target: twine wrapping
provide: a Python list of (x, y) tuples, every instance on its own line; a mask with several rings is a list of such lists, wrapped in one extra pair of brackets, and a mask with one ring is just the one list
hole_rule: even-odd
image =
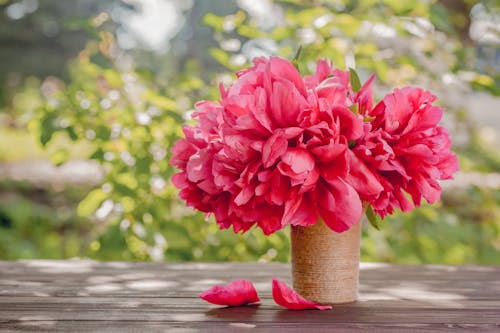
[(323, 304), (338, 304), (356, 301), (358, 294), (361, 226), (361, 221), (354, 225), (348, 231), (341, 233), (333, 232), (322, 220), (317, 223), (308, 227), (293, 226), (291, 233), (292, 268), (293, 285), (295, 290), (305, 298)]

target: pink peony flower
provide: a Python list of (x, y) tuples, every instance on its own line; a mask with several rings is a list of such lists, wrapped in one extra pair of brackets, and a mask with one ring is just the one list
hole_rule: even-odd
[[(443, 111), (432, 105), (435, 96), (420, 89), (410, 88), (395, 90), (374, 107), (371, 87), (373, 75), (357, 92), (353, 92), (350, 82), (350, 72), (333, 69), (327, 61), (319, 60), (315, 74), (303, 78), (290, 62), (280, 58), (256, 59), (253, 66), (237, 73), (237, 78), (228, 88), (220, 87), (222, 99), (218, 102), (200, 102), (196, 104), (198, 124), (183, 127), (185, 137), (174, 144), (171, 163), (181, 170), (172, 177), (173, 184), (180, 189), (180, 196), (188, 205), (208, 214), (213, 214), (220, 228), (244, 232), (256, 224), (267, 235), (289, 225), (310, 226), (321, 219), (335, 232), (344, 232), (361, 219), (363, 202), (370, 203), (376, 212), (383, 217), (397, 208), (407, 211), (420, 204), (422, 196), (431, 203), (439, 199), (441, 190), (436, 180), (449, 179), (458, 168), (456, 157), (449, 150), (450, 142), (447, 130), (437, 125)], [(404, 193), (411, 194), (411, 202)]]
[(210, 303), (219, 305), (232, 306), (230, 307), (245, 305), (260, 302), (255, 288), (251, 281), (247, 280), (235, 280), (224, 286), (217, 285), (201, 293), (199, 297)]
[[(350, 181), (358, 191), (363, 199), (371, 203), (376, 213), (383, 217), (394, 212), (394, 208), (398, 208), (404, 211), (409, 211), (420, 204), (423, 196), (430, 204), (440, 200), (441, 188), (437, 180), (450, 179), (459, 168), (457, 158), (450, 150), (451, 143), (447, 129), (437, 125), (442, 115), (442, 109), (432, 104), (437, 98), (429, 92), (418, 88), (407, 87), (402, 89), (395, 89), (393, 93), (387, 95), (368, 114), (374, 118), (366, 129), (363, 139), (359, 141), (354, 149), (353, 160), (358, 160), (357, 164), (365, 171), (350, 175)], [(383, 186), (383, 191), (377, 196), (364, 195), (357, 185), (365, 182), (366, 175), (370, 174), (369, 170), (376, 175), (376, 180), (369, 178)], [(410, 194), (412, 201), (408, 198), (405, 192)]]
[(296, 292), (290, 288), (282, 281), (273, 278), (272, 283), (272, 295), (274, 300), (277, 304), (286, 308), (290, 310), (302, 310), (311, 309), (324, 310), (328, 310), (332, 309), (332, 306), (318, 304), (312, 301), (306, 299)]
[(333, 70), (326, 61), (319, 61), (316, 73), (303, 79), (291, 63), (283, 59), (274, 57), (269, 59), (260, 58), (255, 60), (254, 66), (238, 73), (236, 81), (226, 89), (221, 87), (221, 103), (202, 102), (197, 104), (199, 124), (192, 127), (184, 127), (185, 138), (175, 144), (171, 162), (181, 170), (171, 180), (181, 190), (180, 195), (189, 205), (207, 213), (213, 213), (221, 229), (232, 227), (235, 232), (247, 230), (255, 224), (267, 234), (273, 233), (288, 224), (305, 226), (315, 224), (320, 216), (332, 230), (339, 232), (347, 230), (361, 219), (362, 204), (358, 193), (347, 180), (351, 161), (348, 142), (361, 138), (364, 132), (362, 118), (349, 109), (356, 97), (349, 86), (349, 72)]

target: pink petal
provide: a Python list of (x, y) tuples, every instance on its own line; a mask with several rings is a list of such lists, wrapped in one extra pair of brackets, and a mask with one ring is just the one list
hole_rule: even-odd
[(260, 184), (256, 186), (255, 191), (255, 195), (258, 196), (262, 196), (269, 192), (270, 190), (271, 184), (268, 182), (264, 183), (260, 183)]
[(350, 171), (346, 179), (349, 184), (357, 191), (361, 198), (365, 200), (370, 201), (376, 198), (384, 189), (384, 188), (375, 175), (363, 162), (363, 161), (358, 158), (355, 153), (349, 150), (350, 166)]
[(308, 89), (313, 89), (328, 77), (332, 71), (332, 67), (328, 60), (324, 59), (317, 61), (317, 64), (316, 71), (313, 75), (304, 77), (304, 80)]
[(327, 310), (332, 309), (332, 306), (325, 305), (321, 305), (306, 299), (290, 288), (282, 281), (273, 278), (272, 283), (272, 293), (274, 301), (279, 305), (284, 307), (290, 310), (303, 310), (310, 309)]
[(228, 131), (224, 131), (224, 136), (223, 143), (225, 146), (224, 151), (228, 156), (231, 159), (243, 161), (247, 161), (252, 159), (256, 155), (256, 151), (252, 147), (255, 142), (256, 141), (247, 136), (231, 130), (226, 130)]
[(261, 87), (257, 87), (255, 91), (255, 107), (253, 110), (254, 115), (257, 121), (265, 128), (270, 131), (274, 128), (271, 120), (267, 112), (267, 96), (265, 90)]
[(441, 119), (443, 114), (443, 110), (436, 106), (431, 106), (429, 107), (425, 107), (421, 109), (415, 111), (411, 116), (405, 129), (402, 134), (408, 133), (412, 131), (420, 130), (424, 130), (430, 128), (435, 128)]
[(329, 143), (325, 145), (317, 146), (311, 149), (311, 151), (319, 161), (325, 163), (330, 162), (343, 153), (347, 150), (348, 146), (342, 143), (337, 143), (332, 139), (330, 139)]
[(389, 94), (384, 97), (383, 102), (385, 105), (385, 130), (390, 133), (395, 133), (398, 129), (406, 124), (413, 110), (411, 105), (406, 97), (406, 95), (403, 90), (399, 89), (395, 89), (393, 93)]
[(282, 155), (286, 152), (288, 145), (288, 141), (285, 137), (282, 132), (276, 132), (270, 137), (266, 141), (263, 146), (262, 153), (262, 157), (263, 167), (267, 168), (273, 165), (278, 159)]
[(227, 95), (227, 91), (222, 82), (219, 82), (219, 85), (218, 85), (221, 97), (221, 98), (225, 98)]
[(301, 205), (302, 203), (302, 199), (303, 195), (299, 195), (297, 194), (298, 190), (292, 190), (290, 194), (290, 198), (285, 202), (284, 210), (282, 218), (281, 223), (283, 226), (290, 223), (291, 218), (297, 211)]
[(282, 162), (290, 166), (291, 170), (296, 174), (312, 171), (315, 165), (314, 159), (309, 152), (303, 149), (295, 148), (289, 148), (286, 152), (282, 157)]
[(285, 177), (281, 175), (279, 171), (276, 170), (271, 181), (271, 186), (270, 201), (276, 205), (281, 206), (287, 197), (289, 189), (289, 180)]
[(272, 77), (284, 79), (292, 83), (294, 87), (302, 96), (306, 96), (306, 88), (302, 78), (300, 74), (290, 61), (277, 57), (271, 57), (269, 60), (269, 69), (271, 73)]
[(415, 207), (414, 205), (401, 190), (400, 188), (393, 190), (394, 196), (399, 203), (399, 206), (403, 212), (408, 212), (414, 209)]
[(334, 160), (330, 161), (326, 164), (320, 166), (320, 172), (323, 179), (328, 182), (331, 180), (335, 180), (339, 177), (346, 177), (349, 166), (348, 153), (346, 148), (343, 153), (339, 154)]
[(303, 130), (302, 128), (298, 127), (288, 127), (284, 129), (279, 129), (283, 132), (286, 139), (291, 139), (296, 137), (301, 134), (302, 134)]
[(315, 205), (315, 201), (312, 195), (308, 192), (301, 195), (294, 194), (291, 199), (286, 201), (283, 216), (281, 223), (283, 226), (287, 224), (304, 226), (308, 226), (313, 224), (317, 222), (318, 218), (318, 214)]
[(212, 176), (211, 168), (212, 156), (207, 150), (201, 150), (191, 156), (188, 161), (186, 167), (187, 176), (190, 181), (195, 183)]
[(306, 103), (306, 99), (299, 93), (294, 85), (288, 81), (281, 80), (279, 81), (275, 81), (272, 86), (272, 93), (270, 96), (270, 112), (275, 123), (280, 127), (284, 127), (298, 125), (297, 117), (301, 109), (305, 107)]
[(459, 166), (457, 157), (452, 153), (451, 152), (447, 152), (442, 154), (440, 163), (438, 165), (441, 173), (440, 178), (441, 180), (449, 179), (453, 178), (453, 174), (459, 170)]
[(187, 162), (192, 155), (196, 153), (197, 147), (185, 139), (180, 139), (174, 143), (173, 147), (171, 150), (172, 154), (173, 154), (170, 160), (171, 164), (181, 169), (187, 168), (186, 167)]
[(264, 218), (260, 219), (259, 218), (258, 226), (261, 228), (265, 235), (269, 235), (279, 230), (283, 227), (280, 222), (279, 219), (273, 216), (272, 216)]
[(355, 115), (352, 111), (345, 107), (336, 107), (332, 109), (332, 113), (334, 116), (339, 118), (341, 133), (343, 135), (349, 140), (356, 140), (360, 138), (364, 133), (362, 120)]
[(359, 113), (363, 115), (365, 115), (372, 109), (373, 105), (373, 100), (372, 83), (375, 77), (375, 74), (372, 74), (359, 90), (355, 97), (355, 102), (357, 102), (359, 106)]
[(225, 111), (229, 112), (233, 115), (237, 116), (241, 116), (248, 113), (249, 108), (249, 104), (254, 103), (254, 97), (251, 95), (240, 95), (236, 96), (231, 96), (227, 97), (221, 102), (224, 107)]
[(431, 179), (426, 179), (420, 174), (412, 178), (414, 183), (423, 197), (427, 200), (428, 203), (432, 204), (440, 200), (441, 191), (441, 187), (435, 180)]
[(256, 290), (251, 281), (245, 280), (235, 280), (226, 285), (216, 285), (200, 294), (199, 297), (208, 302), (213, 304), (231, 306), (239, 306), (259, 302), (260, 300), (258, 297)]
[(234, 203), (239, 206), (246, 204), (253, 196), (255, 192), (255, 190), (252, 186), (248, 185), (243, 188), (235, 198)]
[(318, 182), (318, 210), (320, 215), (329, 228), (336, 232), (343, 232), (349, 230), (352, 226), (360, 221), (362, 214), (362, 205), (358, 194), (354, 188), (346, 183), (342, 179), (338, 178), (336, 180), (332, 180), (327, 183), (323, 182)]
[(179, 172), (172, 175), (171, 180), (174, 186), (178, 188), (178, 189), (182, 189), (189, 186), (189, 185), (186, 173), (184, 172)]

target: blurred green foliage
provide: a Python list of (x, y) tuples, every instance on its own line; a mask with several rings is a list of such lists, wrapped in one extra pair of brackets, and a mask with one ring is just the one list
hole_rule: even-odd
[(93, 225), (89, 223), (87, 219), (76, 217), (71, 208), (74, 203), (82, 199), (83, 194), (80, 188), (66, 188), (63, 192), (59, 189), (34, 189), (32, 184), (25, 182), (6, 181), (1, 183), (2, 193), (0, 204), (0, 258), (10, 260), (22, 258), (47, 258), (54, 259), (66, 257), (83, 256), (89, 244), (96, 235)]
[[(220, 231), (214, 222), (187, 208), (178, 198), (169, 178), (175, 171), (168, 163), (170, 147), (180, 135), (186, 113), (198, 99), (218, 99), (217, 81), (227, 82), (234, 71), (248, 65), (251, 57), (262, 54), (278, 54), (291, 59), (300, 44), (303, 48), (298, 67), (304, 72), (312, 71), (317, 58), (327, 57), (340, 67), (355, 67), (364, 79), (373, 71), (377, 74), (380, 91), (406, 84), (424, 84), (439, 94), (447, 88), (440, 79), (444, 73), (458, 77), (467, 72), (465, 82), (472, 89), (480, 89), (491, 94), (498, 94), (498, 74), (479, 72), (473, 68), (475, 50), (461, 34), (474, 1), (463, 1), (466, 11), (456, 11), (445, 2), (352, 0), (320, 1), (281, 0), (270, 3), (274, 16), (282, 16), (279, 24), (270, 23), (244, 5), (233, 13), (221, 16), (211, 13), (204, 15), (203, 22), (213, 29), (214, 38), (219, 44), (207, 50), (220, 66), (207, 68), (202, 58), (191, 57), (182, 61), (181, 71), (169, 71), (169, 77), (160, 77), (154, 72), (135, 65), (133, 54), (120, 49), (108, 21), (102, 18), (85, 21), (85, 29), (93, 32), (88, 44), (67, 66), (68, 80), (47, 77), (43, 82), (30, 80), (16, 95), (20, 104), (10, 104), (14, 114), (26, 116), (27, 126), (58, 166), (76, 156), (95, 160), (106, 171), (102, 184), (94, 188), (85, 187), (44, 190), (39, 201), (24, 184), (5, 182), (0, 184), (2, 199), (0, 205), (0, 258), (59, 258), (77, 256), (106, 260), (138, 260), (199, 261), (240, 260), (287, 261), (289, 257), (288, 229), (266, 237), (258, 229), (237, 236), (230, 231)], [(366, 227), (363, 232), (362, 260), (410, 263), (492, 264), (500, 262), (500, 190), (470, 186), (457, 191), (444, 192), (442, 203), (432, 207), (424, 206), (410, 214), (397, 214), (381, 222), (381, 231)], [(499, 153), (485, 145), (461, 108), (449, 108), (455, 126), (466, 134), (469, 139), (456, 147), (464, 169), (498, 173), (500, 165)]]
[[(50, 147), (54, 136), (62, 134), (74, 142), (84, 142), (91, 147), (88, 158), (98, 161), (106, 171), (102, 185), (88, 192), (76, 208), (77, 215), (94, 221), (93, 229), (100, 230), (97, 237), (88, 245), (88, 251), (84, 255), (100, 259), (145, 260), (149, 259), (186, 260), (214, 260), (220, 258), (231, 260), (255, 259), (265, 255), (272, 243), (282, 249), (285, 242), (285, 235), (276, 235), (269, 239), (263, 239), (254, 232), (245, 236), (248, 241), (246, 245), (240, 242), (238, 237), (227, 231), (218, 234), (216, 224), (204, 222), (200, 217), (184, 207), (176, 198), (176, 193), (169, 180), (174, 171), (168, 162), (167, 154), (172, 144), (180, 135), (180, 126), (184, 121), (175, 101), (165, 96), (174, 96), (178, 98), (204, 85), (197, 77), (182, 73), (176, 78), (174, 91), (155, 85), (149, 74), (134, 69), (120, 67), (118, 60), (122, 55), (117, 47), (112, 34), (102, 31), (97, 39), (90, 41), (88, 45), (69, 66), (70, 80), (67, 85), (53, 78), (44, 82), (41, 87), (43, 103), (36, 110), (30, 124), (31, 131), (38, 134), (42, 145)], [(70, 147), (59, 147), (51, 156), (53, 163), (63, 164), (70, 155)]]

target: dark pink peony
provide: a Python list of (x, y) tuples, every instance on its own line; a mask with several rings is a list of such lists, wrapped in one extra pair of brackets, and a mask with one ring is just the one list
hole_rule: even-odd
[[(356, 93), (351, 88), (349, 71), (334, 70), (327, 61), (319, 60), (315, 74), (303, 78), (289, 61), (277, 57), (255, 59), (253, 66), (237, 73), (237, 79), (227, 89), (221, 86), (221, 100), (217, 102), (198, 102), (194, 116), (200, 121), (195, 126), (184, 126), (185, 137), (174, 144), (171, 163), (181, 170), (172, 177), (173, 184), (180, 189), (180, 196), (188, 205), (208, 214), (213, 214), (220, 227), (244, 232), (256, 224), (268, 235), (289, 224), (304, 226), (313, 225), (320, 218), (335, 232), (344, 232), (361, 219), (363, 202), (372, 204), (376, 212), (383, 216), (392, 213), (395, 207), (406, 211), (420, 204), (421, 197), (432, 203), (439, 198), (440, 190), (437, 180), (450, 178), (458, 167), (456, 157), (449, 151), (450, 143), (447, 132), (437, 124), (441, 116), (441, 109), (431, 105), (435, 97), (421, 89), (405, 88), (388, 95), (373, 108), (371, 86), (373, 75)], [(408, 199), (404, 191), (412, 195), (413, 203)]]
[(326, 61), (319, 61), (316, 73), (303, 79), (291, 63), (283, 59), (273, 57), (267, 60), (263, 58), (256, 59), (253, 67), (240, 72), (236, 81), (226, 89), (221, 87), (222, 100), (218, 103), (204, 102), (197, 104), (199, 123), (193, 127), (184, 127), (186, 137), (175, 144), (171, 162), (182, 171), (173, 176), (173, 183), (181, 190), (180, 195), (189, 205), (207, 213), (213, 213), (221, 229), (232, 227), (235, 232), (247, 230), (255, 224), (267, 234), (273, 233), (288, 224), (305, 226), (315, 224), (320, 216), (331, 229), (340, 232), (347, 230), (361, 219), (362, 204), (358, 193), (348, 181), (351, 160), (348, 143), (363, 137), (363, 120), (349, 109), (357, 97), (351, 90), (348, 72), (333, 70)]
[[(363, 139), (359, 141), (353, 151), (359, 165), (368, 170), (350, 177), (351, 183), (363, 183), (370, 169), (376, 176), (376, 180), (385, 188), (378, 196), (366, 196), (361, 195), (363, 199), (371, 203), (375, 211), (382, 217), (392, 213), (396, 207), (404, 211), (409, 211), (420, 204), (423, 197), (430, 203), (434, 203), (440, 199), (441, 189), (438, 180), (450, 179), (458, 169), (458, 162), (456, 157), (450, 150), (451, 143), (447, 129), (437, 125), (442, 115), (442, 109), (432, 104), (437, 98), (429, 92), (418, 88), (407, 87), (402, 89), (395, 89), (393, 93), (389, 94), (369, 112), (369, 116), (374, 117), (367, 129)], [(406, 194), (411, 195), (411, 201)]]

